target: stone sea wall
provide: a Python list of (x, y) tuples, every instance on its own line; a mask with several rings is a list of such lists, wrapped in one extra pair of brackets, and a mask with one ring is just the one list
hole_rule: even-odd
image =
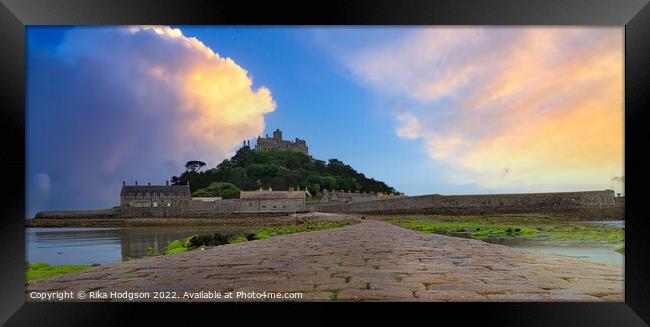
[(311, 208), (315, 211), (326, 212), (385, 214), (495, 214), (520, 213), (569, 213), (581, 215), (597, 215), (601, 217), (623, 217), (624, 211), (622, 200), (618, 200), (612, 190), (604, 190), (602, 191), (543, 193), (506, 194), (464, 195), (426, 195), (359, 203), (341, 204), (322, 204)]
[[(589, 218), (624, 219), (624, 198), (615, 196), (612, 190), (600, 191), (514, 194), (456, 195), (428, 195), (396, 198), (354, 203), (320, 204), (305, 204), (306, 211), (336, 213), (393, 214), (441, 214), (464, 215), (506, 214), (529, 213), (542, 213), (566, 215)], [(40, 212), (35, 218), (61, 219), (84, 218), (211, 218), (254, 216), (265, 217), (303, 211), (293, 207), (285, 209), (280, 205), (275, 209), (260, 211), (247, 211), (248, 207), (242, 208), (241, 199), (231, 199), (208, 202), (190, 201), (177, 206), (139, 207), (126, 207), (104, 210)]]

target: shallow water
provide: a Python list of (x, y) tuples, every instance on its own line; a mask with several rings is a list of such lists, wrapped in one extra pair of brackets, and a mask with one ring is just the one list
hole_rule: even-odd
[[(138, 258), (146, 256), (146, 247), (151, 246), (161, 253), (169, 242), (193, 235), (203, 235), (217, 232), (227, 234), (246, 233), (250, 231), (242, 228), (229, 228), (209, 226), (177, 226), (173, 227), (138, 227), (116, 228), (26, 228), (26, 255), (29, 263), (42, 261), (53, 265), (70, 264), (102, 264), (123, 261), (128, 258)], [(605, 243), (582, 241), (559, 241), (522, 239), (511, 238), (485, 240), (490, 243), (500, 244), (533, 252), (566, 255), (599, 262), (623, 264), (624, 256), (616, 251), (617, 245)], [(590, 222), (576, 222), (580, 224), (593, 224), (621, 228), (625, 225), (623, 221), (592, 221)]]
[(245, 229), (202, 226), (188, 227), (176, 226), (174, 227), (138, 227), (116, 228), (26, 228), (26, 258), (28, 262), (46, 262), (53, 265), (70, 264), (102, 264), (123, 261), (128, 258), (138, 258), (146, 256), (146, 247), (151, 246), (159, 252), (162, 252), (166, 245), (173, 240), (185, 238), (192, 235), (203, 235), (218, 232), (226, 234), (245, 233)]
[(532, 252), (548, 254), (556, 254), (582, 258), (592, 261), (607, 263), (611, 263), (623, 265), (624, 261), (624, 255), (616, 251), (617, 245), (592, 242), (579, 242), (545, 241), (521, 239), (495, 239), (486, 241), (490, 243), (506, 245), (515, 248), (523, 249)]
[[(611, 244), (606, 242), (580, 241), (546, 240), (542, 239), (509, 238), (507, 239), (502, 238), (500, 239), (489, 239), (485, 242), (496, 244), (500, 244), (533, 252), (548, 254), (556, 254), (577, 257), (592, 261), (624, 265), (624, 255), (616, 250), (621, 244)], [(598, 227), (624, 228), (624, 220), (615, 220), (613, 221), (587, 221), (567, 222), (567, 224), (574, 224)]]

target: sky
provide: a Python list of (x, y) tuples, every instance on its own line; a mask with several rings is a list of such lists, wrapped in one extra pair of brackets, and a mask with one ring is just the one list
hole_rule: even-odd
[(322, 160), (337, 158), (370, 177), (383, 181), (408, 195), (543, 192), (613, 189), (622, 193), (624, 180), (623, 29), (619, 27), (352, 27), (140, 26), (31, 26), (27, 28), (27, 217), (43, 210), (99, 209), (118, 205), (121, 181), (160, 184), (183, 171), (188, 160), (202, 160), (212, 167), (233, 154), (244, 141), (282, 129), (285, 139), (305, 138), (311, 155)]

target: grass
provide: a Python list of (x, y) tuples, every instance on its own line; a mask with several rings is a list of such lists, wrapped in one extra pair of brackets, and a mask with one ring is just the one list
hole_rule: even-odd
[(25, 276), (27, 281), (49, 277), (65, 273), (84, 270), (92, 267), (88, 265), (50, 265), (44, 262), (35, 262), (27, 267)]
[(465, 236), (481, 240), (492, 238), (545, 238), (551, 240), (572, 240), (606, 242), (615, 244), (624, 242), (624, 229), (620, 228), (593, 226), (586, 226), (564, 222), (556, 218), (540, 216), (515, 216), (505, 215), (503, 216), (493, 216), (447, 217), (443, 216), (420, 218), (392, 218), (385, 221), (410, 229), (426, 232), (459, 236)]

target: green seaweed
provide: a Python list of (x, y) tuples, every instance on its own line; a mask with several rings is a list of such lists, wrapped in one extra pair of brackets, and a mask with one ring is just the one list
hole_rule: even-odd
[(324, 222), (315, 222), (311, 223), (306, 223), (297, 225), (268, 227), (260, 229), (255, 233), (255, 239), (265, 239), (273, 236), (312, 231), (322, 230), (340, 227), (350, 225), (350, 223), (344, 222), (322, 223)]
[(565, 223), (556, 219), (540, 216), (511, 216), (497, 216), (447, 217), (421, 218), (392, 218), (385, 221), (410, 229), (425, 232), (468, 237), (483, 240), (491, 238), (547, 238), (551, 240), (573, 240), (618, 243), (624, 242), (624, 229), (620, 228), (596, 226), (586, 226)]
[(238, 234), (228, 240), (229, 243), (232, 244), (242, 243), (248, 241), (246, 237), (242, 235)]
[(149, 256), (157, 256), (162, 255), (154, 249), (153, 246), (147, 246), (149, 247), (145, 248), (145, 253)]
[(329, 291), (333, 294), (330, 295), (330, 300), (335, 301), (339, 300), (338, 299), (338, 294), (343, 290), (340, 288), (336, 288)]
[[(250, 235), (250, 238), (244, 235), (238, 234), (228, 239), (228, 243), (232, 244), (245, 242), (249, 240), (258, 239), (265, 239), (273, 236), (303, 232), (327, 229), (346, 226), (351, 224), (351, 222), (336, 222), (330, 223), (314, 222), (312, 223), (304, 223), (296, 225), (267, 227), (259, 229), (256, 233)], [(181, 240), (174, 240), (167, 245), (163, 251), (162, 255), (165, 255), (190, 251), (198, 248), (205, 249), (205, 246), (198, 247), (195, 243), (193, 247), (192, 240), (197, 236), (193, 235)], [(153, 247), (149, 247), (145, 250), (148, 255), (161, 255), (161, 254), (154, 251)]]
[(29, 281), (37, 279), (45, 278), (65, 273), (83, 270), (87, 269), (92, 267), (89, 265), (50, 265), (44, 262), (37, 262), (30, 265), (25, 274), (26, 281)]

